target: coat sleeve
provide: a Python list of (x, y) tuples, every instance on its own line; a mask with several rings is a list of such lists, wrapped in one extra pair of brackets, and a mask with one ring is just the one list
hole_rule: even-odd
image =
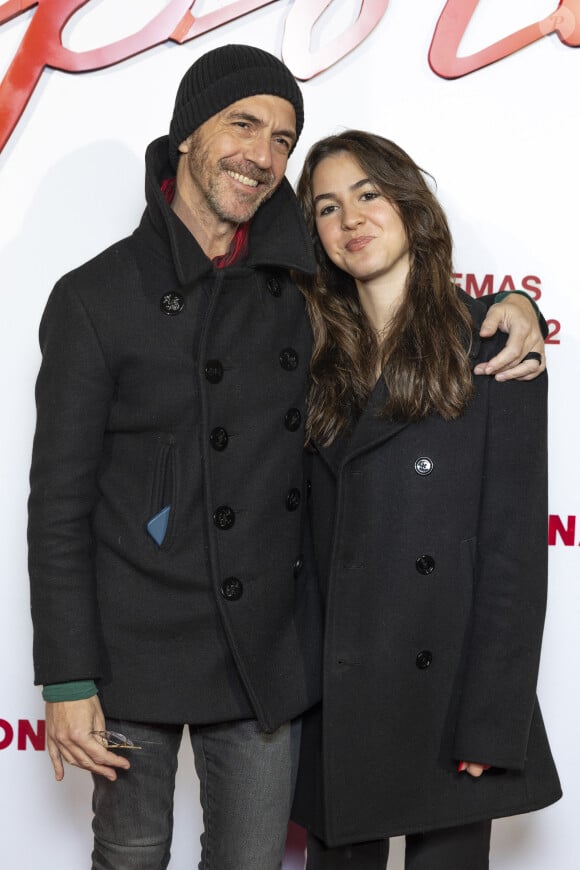
[(456, 759), (520, 770), (525, 765), (527, 744), (534, 705), (546, 603), (547, 577), (547, 377), (545, 373), (534, 381), (526, 383), (511, 382), (500, 384), (490, 379), (484, 476), (479, 520), (473, 612), (466, 645), (466, 656), (454, 745)]
[(94, 574), (91, 516), (97, 497), (96, 476), (102, 458), (103, 438), (114, 390), (114, 380), (107, 366), (97, 334), (85, 307), (70, 280), (65, 278), (54, 288), (39, 326), (42, 361), (36, 387), (37, 420), (30, 477), (28, 542), (34, 646), (35, 682), (48, 684), (102, 676), (103, 669)]

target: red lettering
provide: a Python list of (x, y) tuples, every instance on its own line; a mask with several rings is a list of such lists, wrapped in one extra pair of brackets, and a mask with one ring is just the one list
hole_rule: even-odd
[(18, 720), (17, 745), (17, 749), (22, 751), (26, 749), (27, 740), (30, 741), (31, 747), (37, 751), (43, 751), (46, 747), (46, 726), (44, 720), (37, 720), (36, 730), (33, 729), (33, 724), (28, 720)]
[[(237, 0), (237, 2), (231, 2), (222, 9), (196, 17), (188, 10), (171, 34), (169, 38), (177, 43), (184, 43), (210, 30), (232, 21), (237, 18), (270, 4), (276, 0)], [(195, 2), (186, 5), (194, 6)]]
[(49, 67), (66, 72), (87, 72), (110, 66), (148, 50), (166, 41), (183, 42), (271, 3), (276, 0), (238, 0), (215, 12), (194, 18), (189, 10), (196, 3), (189, 0), (172, 0), (146, 25), (134, 34), (107, 45), (83, 52), (74, 52), (62, 45), (62, 32), (69, 20), (90, 0), (39, 0), (32, 2), (23, 1), (6, 4), (0, 14), (0, 25), (34, 6), (38, 7), (0, 86), (0, 152), (14, 130), (45, 68)]
[(536, 302), (540, 299), (542, 294), (541, 289), (541, 278), (531, 275), (529, 276), (525, 276), (522, 280), (522, 289), (526, 290)]
[[(46, 747), (46, 725), (44, 720), (37, 720), (35, 727), (30, 720), (20, 719), (17, 724), (17, 749), (22, 751), (27, 749), (27, 741), (35, 751), (44, 751)], [(14, 742), (14, 727), (6, 720), (0, 718), (0, 751), (7, 748)]]
[(449, 0), (445, 5), (437, 24), (429, 52), (429, 63), (433, 71), (442, 77), (452, 79), (471, 73), (508, 56), (549, 34), (556, 33), (565, 45), (575, 47), (580, 46), (580, 0), (560, 0), (556, 12), (544, 19), (532, 24), (472, 55), (459, 57), (459, 46), (480, 0)]
[(481, 285), (478, 284), (476, 276), (472, 273), (467, 273), (465, 289), (468, 294), (476, 298), (480, 298), (484, 295), (492, 294), (494, 291), (494, 276), (491, 274), (486, 274), (483, 279)]
[(548, 328), (548, 335), (545, 340), (545, 344), (561, 344), (560, 339), (555, 338), (560, 332), (561, 328), (561, 324), (559, 320), (554, 319), (550, 319), (546, 321)]
[[(198, 16), (191, 13), (196, 0), (171, 0), (148, 24), (132, 35), (90, 51), (74, 52), (62, 46), (62, 32), (69, 20), (90, 0), (9, 0), (0, 5), (0, 25), (35, 7), (35, 11), (17, 52), (0, 85), (0, 152), (4, 146), (22, 115), (45, 68), (49, 67), (67, 72), (85, 72), (111, 66), (169, 40), (180, 44), (272, 3), (277, 0), (233, 0), (220, 9)], [(499, 60), (548, 34), (557, 33), (564, 45), (580, 47), (580, 0), (561, 0), (553, 14), (468, 57), (458, 57), (460, 43), (480, 0), (447, 0), (436, 26), (429, 53), (429, 62), (434, 73), (446, 78), (457, 78)], [(298, 79), (306, 80), (325, 70), (358, 46), (376, 26), (387, 11), (389, 0), (362, 0), (357, 18), (343, 33), (314, 52), (310, 49), (312, 29), (335, 0), (294, 0), (287, 14), (281, 54)]]
[(503, 280), (497, 292), (512, 291), (516, 289), (512, 276), (506, 275)]
[[(277, 0), (234, 0), (218, 10), (197, 17), (191, 14), (196, 0), (171, 0), (149, 23), (134, 34), (104, 46), (83, 52), (73, 52), (62, 45), (62, 32), (68, 22), (90, 0), (10, 0), (0, 7), (0, 25), (33, 7), (37, 7), (17, 52), (0, 85), (0, 152), (8, 140), (21, 117), (44, 70), (48, 67), (66, 72), (86, 72), (111, 66), (169, 40), (180, 44), (268, 5)], [(283, 54), (288, 65), (299, 78), (307, 79), (324, 70), (359, 45), (377, 24), (386, 10), (389, 0), (363, 0), (357, 19), (345, 32), (315, 53), (309, 51), (311, 29), (333, 0), (295, 0), (288, 12), (283, 43)]]
[(100, 48), (83, 52), (73, 52), (62, 45), (62, 31), (75, 12), (84, 7), (89, 0), (38, 0), (38, 2), (12, 2), (2, 8), (0, 15), (0, 25), (34, 6), (38, 7), (30, 23), (17, 52), (0, 85), (0, 152), (14, 130), (45, 68), (49, 67), (63, 71), (76, 72), (99, 69), (116, 63), (163, 42), (191, 4), (188, 0), (173, 0), (147, 25), (135, 34)]
[(4, 750), (12, 743), (14, 736), (14, 731), (10, 723), (3, 719), (0, 719), (0, 730), (4, 732), (4, 737), (0, 736), (0, 750)]
[[(534, 275), (523, 276), (519, 286), (511, 274), (504, 276), (499, 287), (494, 291), (495, 276), (491, 274), (486, 274), (480, 284), (474, 273), (460, 273), (454, 272), (452, 276), (453, 281), (461, 287), (469, 294), (476, 298), (496, 292), (512, 291), (520, 288), (526, 291), (536, 302), (542, 297), (541, 278)], [(558, 321), (549, 321), (558, 327), (553, 334), (559, 332), (560, 326)]]
[(559, 535), (562, 541), (565, 546), (574, 546), (575, 542), (576, 520), (576, 516), (568, 516), (566, 526), (558, 515), (550, 515), (548, 521), (548, 542), (549, 546), (556, 546), (556, 536)]

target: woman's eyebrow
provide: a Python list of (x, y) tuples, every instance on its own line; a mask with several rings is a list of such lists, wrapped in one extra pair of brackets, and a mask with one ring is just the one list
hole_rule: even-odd
[[(373, 183), (370, 178), (366, 177), (352, 184), (349, 188), (350, 191), (354, 191), (368, 184), (372, 184)], [(316, 204), (319, 200), (326, 199), (337, 199), (337, 195), (332, 192), (318, 194), (313, 201)]]

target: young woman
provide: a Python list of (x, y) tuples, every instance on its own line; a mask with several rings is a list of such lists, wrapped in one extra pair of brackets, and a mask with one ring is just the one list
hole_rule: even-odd
[(313, 461), (311, 503), (316, 555), (326, 606), (323, 706), (305, 720), (294, 818), (309, 830), (308, 869), (385, 870), (389, 836), (407, 834), (406, 870), (485, 870), (489, 865), (490, 819), (537, 809), (557, 800), (561, 793), (535, 694), (546, 598), (546, 374), (527, 384), (471, 376), (474, 366), (496, 355), (505, 336), (482, 341), (477, 334), (486, 310), (452, 285), (452, 244), (446, 218), (417, 164), (393, 142), (363, 132), (351, 131), (319, 141), (309, 152), (297, 191), (315, 242), (319, 272), (303, 285), (315, 335), (308, 429)]

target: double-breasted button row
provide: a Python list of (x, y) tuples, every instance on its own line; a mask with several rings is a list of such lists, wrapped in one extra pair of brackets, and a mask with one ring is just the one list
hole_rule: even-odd
[(415, 563), (416, 569), (421, 575), (428, 575), (432, 574), (435, 569), (435, 561), (431, 555), (423, 554), (417, 558)]
[[(174, 316), (180, 314), (183, 310), (185, 306), (185, 300), (183, 295), (173, 290), (162, 295), (159, 302), (161, 311), (168, 316)], [(282, 292), (282, 287), (281, 283), (277, 277), (271, 275), (266, 282), (269, 293), (274, 297), (279, 298)]]
[[(209, 438), (211, 446), (216, 451), (221, 452), (225, 450), (229, 443), (229, 435), (226, 429), (222, 426), (218, 426), (211, 430)], [(300, 427), (302, 416), (300, 410), (292, 407), (286, 414), (284, 418), (284, 423), (287, 430), (293, 432), (297, 431)]]
[[(229, 505), (220, 505), (213, 511), (213, 522), (216, 528), (221, 531), (225, 531), (230, 529), (234, 526), (236, 517), (235, 511)], [(299, 489), (295, 488), (291, 488), (288, 492), (285, 499), (286, 509), (292, 512), (299, 508), (301, 500), (301, 493)]]
[[(221, 584), (220, 591), (223, 598), (230, 602), (238, 600), (243, 596), (244, 588), (242, 581), (238, 578), (233, 576), (225, 579)], [(304, 557), (300, 553), (294, 564), (293, 569), (294, 577), (297, 578), (302, 570), (304, 562)]]
[[(204, 369), (204, 374), (206, 378), (210, 383), (215, 384), (219, 383), (223, 379), (224, 373), (223, 365), (220, 360), (215, 359), (211, 359), (206, 362)], [(294, 349), (289, 347), (282, 350), (279, 355), (279, 361), (282, 368), (286, 371), (293, 371), (298, 367), (299, 359), (298, 353)], [(301, 414), (297, 409), (291, 409), (292, 413), (292, 419), (295, 419), (296, 413)], [(175, 312), (167, 311), (166, 313), (170, 314)], [(301, 424), (299, 420), (296, 429)], [(291, 426), (287, 424), (289, 429)]]

